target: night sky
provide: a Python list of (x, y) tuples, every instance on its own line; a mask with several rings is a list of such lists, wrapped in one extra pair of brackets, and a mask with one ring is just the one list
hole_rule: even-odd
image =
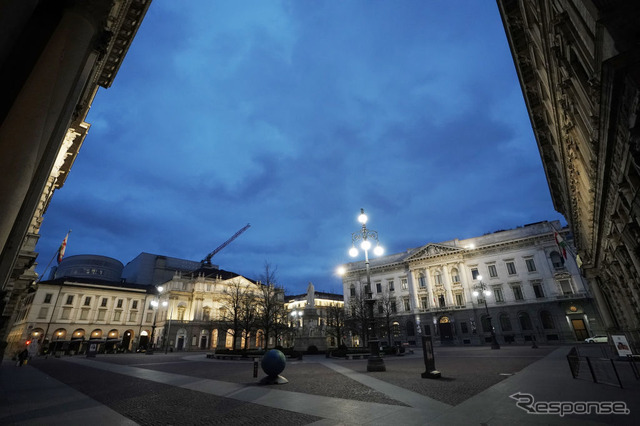
[(354, 260), (348, 254), (360, 209), (364, 207), (388, 254), (434, 242), (467, 238), (543, 220), (565, 220), (554, 209), (497, 6), (494, 1), (403, 0), (399, 1), (192, 1), (154, 0), (111, 88), (99, 90), (87, 120), (92, 126), (64, 187), (55, 193), (42, 225), (37, 271), (41, 274), (70, 228), (66, 255), (97, 254), (116, 258), (126, 264), (142, 251), (199, 261), (248, 223), (252, 226), (211, 260), (222, 268), (257, 280), (268, 261), (288, 294), (304, 293), (310, 280), (318, 291), (343, 292), (335, 266)]

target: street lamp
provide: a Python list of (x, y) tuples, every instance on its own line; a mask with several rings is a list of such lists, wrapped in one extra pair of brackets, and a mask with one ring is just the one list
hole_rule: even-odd
[[(151, 305), (153, 306), (154, 312), (152, 330), (150, 342), (151, 346), (151, 351), (153, 351), (154, 345), (155, 330), (156, 326), (157, 312), (157, 308), (159, 305), (159, 301), (157, 296), (155, 299), (151, 301)], [(157, 289), (160, 294), (163, 290), (163, 287), (161, 286), (157, 288)], [(163, 306), (167, 306), (167, 302), (165, 300), (162, 304)], [(147, 348), (147, 352), (149, 352), (149, 348)]]
[(487, 298), (491, 293), (491, 292), (486, 284), (482, 282), (482, 276), (478, 274), (477, 279), (480, 282), (474, 286), (473, 296), (478, 297), (482, 291), (484, 295), (484, 301), (487, 317), (488, 323), (490, 330), (492, 342), (491, 343), (491, 349), (500, 349), (500, 346), (497, 340), (492, 323), (492, 319), (488, 309)]
[(358, 256), (358, 250), (355, 243), (360, 242), (360, 248), (364, 251), (365, 257), (366, 277), (367, 281), (366, 288), (366, 294), (367, 298), (365, 302), (367, 305), (371, 331), (369, 337), (369, 345), (371, 353), (367, 363), (367, 371), (386, 371), (386, 367), (384, 361), (380, 356), (380, 352), (379, 343), (376, 336), (374, 310), (375, 298), (374, 300), (371, 285), (370, 266), (368, 252), (372, 248), (371, 240), (375, 241), (376, 245), (374, 249), (374, 254), (379, 256), (383, 254), (384, 249), (380, 246), (377, 232), (366, 228), (366, 224), (369, 219), (362, 208), (361, 213), (358, 217), (358, 221), (362, 224), (361, 230), (352, 234), (352, 247), (348, 253), (353, 257)]
[[(171, 319), (173, 310), (173, 306), (172, 304), (168, 317), (168, 326), (165, 331), (165, 338), (163, 342), (163, 343), (165, 347), (165, 354), (167, 354), (169, 347), (170, 331), (171, 323)], [(163, 302), (163, 306), (167, 307), (168, 303), (167, 301)]]

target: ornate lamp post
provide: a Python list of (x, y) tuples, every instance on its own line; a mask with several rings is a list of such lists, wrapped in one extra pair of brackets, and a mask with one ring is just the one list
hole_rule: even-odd
[(480, 296), (481, 291), (484, 295), (484, 301), (487, 317), (488, 323), (490, 330), (492, 342), (491, 343), (491, 349), (500, 349), (500, 346), (497, 340), (492, 323), (491, 316), (488, 309), (487, 298), (491, 293), (491, 292), (486, 284), (482, 282), (482, 276), (478, 274), (477, 278), (479, 282), (474, 288), (473, 295), (476, 297)]
[(367, 365), (367, 371), (386, 371), (386, 367), (383, 360), (380, 356), (378, 340), (376, 336), (376, 331), (374, 313), (374, 308), (375, 300), (372, 293), (371, 284), (370, 269), (368, 252), (371, 247), (371, 239), (377, 243), (373, 253), (380, 256), (383, 252), (383, 248), (379, 244), (378, 236), (377, 232), (367, 228), (366, 224), (369, 219), (362, 208), (358, 220), (363, 225), (360, 231), (352, 234), (352, 247), (348, 253), (353, 257), (358, 256), (358, 250), (355, 246), (356, 242), (360, 242), (360, 247), (364, 252), (365, 256), (366, 278), (367, 282), (366, 287), (366, 294), (367, 314), (369, 318), (370, 324), (369, 344), (371, 352)]
[[(154, 312), (152, 330), (150, 342), (151, 347), (151, 351), (153, 351), (154, 347), (154, 339), (156, 326), (157, 312), (157, 308), (159, 305), (159, 301), (157, 296), (156, 299), (155, 299), (151, 301), (151, 305), (153, 306)], [(163, 287), (161, 286), (157, 288), (157, 289), (160, 294), (163, 290)], [(166, 307), (167, 306), (167, 302), (165, 301), (161, 304)], [(147, 348), (147, 352), (149, 352), (149, 348)]]

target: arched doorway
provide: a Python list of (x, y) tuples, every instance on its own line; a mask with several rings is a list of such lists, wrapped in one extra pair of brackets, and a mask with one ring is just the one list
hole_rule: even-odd
[(453, 343), (453, 326), (449, 317), (444, 315), (439, 318), (438, 323), (439, 331), (440, 335), (441, 343)]
[(119, 334), (119, 330), (113, 329), (108, 332), (107, 337), (105, 349), (108, 353), (115, 353), (121, 341)]
[(139, 347), (140, 350), (146, 350), (149, 344), (149, 338), (150, 340), (149, 332), (146, 330), (142, 330), (140, 334), (140, 338)]
[(200, 349), (206, 350), (208, 346), (208, 334), (209, 334), (207, 330), (202, 330), (200, 334)]
[(177, 333), (176, 348), (179, 352), (180, 351), (184, 349), (187, 335), (187, 333), (185, 329), (179, 329)]
[(122, 343), (121, 346), (124, 351), (131, 351), (132, 349), (132, 343), (134, 335), (133, 330), (127, 330), (124, 334), (122, 339)]
[(69, 349), (70, 353), (82, 353), (84, 348), (83, 346), (85, 339), (85, 330), (81, 328), (74, 330), (71, 336), (71, 340), (69, 345)]

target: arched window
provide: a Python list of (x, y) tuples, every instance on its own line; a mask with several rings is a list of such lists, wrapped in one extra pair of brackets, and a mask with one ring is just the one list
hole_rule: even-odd
[(550, 258), (554, 267), (555, 268), (559, 268), (563, 267), (564, 263), (564, 258), (556, 251), (554, 251), (550, 253)]
[(415, 330), (414, 323), (411, 321), (407, 321), (406, 324), (406, 332), (407, 336), (415, 336)]
[(425, 288), (426, 286), (426, 278), (424, 274), (422, 273), (420, 273), (418, 277), (419, 287), (421, 288)]
[(487, 315), (483, 315), (482, 317), (481, 315), (481, 325), (483, 332), (489, 333), (492, 329), (492, 325), (491, 324), (488, 316)]
[(442, 284), (442, 277), (440, 271), (435, 271), (434, 274), (434, 280), (435, 284), (440, 285)]
[(506, 313), (502, 313), (499, 317), (500, 326), (503, 332), (507, 332), (512, 331), (512, 325), (509, 317)]
[(556, 327), (555, 326), (552, 315), (549, 311), (541, 311), (540, 314), (540, 318), (542, 325), (543, 329), (553, 329)]
[(396, 337), (400, 336), (400, 326), (398, 322), (393, 322), (392, 326), (392, 330), (394, 337)]
[(203, 309), (203, 321), (210, 321), (211, 313), (211, 308), (207, 307), (206, 307), (204, 308)]
[(451, 271), (451, 277), (452, 283), (459, 283), (460, 281), (458, 270), (457, 268), (452, 268)]
[(533, 329), (531, 320), (528, 314), (524, 312), (521, 312), (518, 316), (519, 321), (521, 329), (524, 331), (531, 330)]

